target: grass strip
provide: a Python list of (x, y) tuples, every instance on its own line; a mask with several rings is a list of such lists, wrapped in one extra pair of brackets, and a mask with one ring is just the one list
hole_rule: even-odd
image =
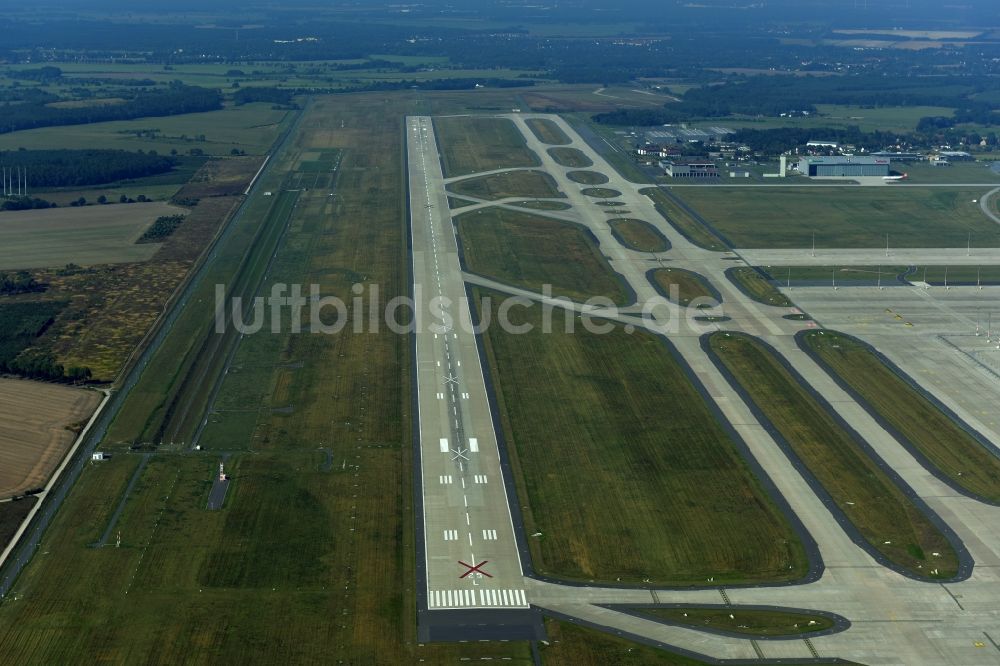
[(916, 504), (904, 491), (902, 481), (893, 477), (873, 459), (874, 453), (864, 447), (858, 436), (832, 414), (828, 405), (811, 392), (766, 344), (746, 334), (720, 332), (709, 335), (708, 345), (711, 355), (723, 365), (732, 378), (754, 403), (761, 416), (786, 443), (868, 545), (871, 552), (896, 568), (915, 577), (941, 579), (954, 577), (958, 573), (959, 558), (949, 540), (924, 512), (930, 510)]
[(814, 355), (832, 376), (844, 384), (922, 456), (930, 466), (946, 477), (952, 484), (973, 495), (993, 503), (1000, 503), (1000, 458), (952, 416), (944, 411), (908, 378), (865, 343), (849, 335), (831, 331), (810, 331), (801, 336), (800, 344)]

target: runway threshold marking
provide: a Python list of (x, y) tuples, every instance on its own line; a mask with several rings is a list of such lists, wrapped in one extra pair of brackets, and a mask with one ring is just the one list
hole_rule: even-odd
[(480, 574), (489, 578), (493, 576), (480, 569), (490, 561), (485, 560), (475, 565), (471, 565), (459, 560), (457, 563), (469, 569), (458, 578), (462, 579), (473, 573)]

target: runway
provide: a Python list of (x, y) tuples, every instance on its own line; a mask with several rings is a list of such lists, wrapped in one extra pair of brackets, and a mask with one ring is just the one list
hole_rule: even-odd
[[(613, 269), (626, 279), (641, 303), (656, 295), (645, 274), (649, 269), (665, 265), (699, 272), (722, 295), (721, 313), (731, 318), (710, 327), (751, 333), (771, 344), (845, 419), (902, 478), (957, 534), (976, 560), (969, 580), (939, 584), (910, 580), (881, 565), (849, 538), (811, 487), (702, 350), (699, 337), (706, 331), (683, 326), (666, 334), (816, 542), (826, 567), (819, 580), (807, 584), (689, 589), (624, 589), (524, 578), (533, 606), (639, 640), (668, 645), (708, 659), (787, 659), (798, 663), (818, 657), (838, 657), (870, 664), (1000, 664), (1000, 614), (995, 603), (1000, 587), (1000, 509), (962, 496), (933, 476), (793, 342), (796, 331), (831, 324), (867, 338), (863, 325), (900, 329), (886, 353), (959, 415), (993, 439), (998, 430), (993, 413), (1000, 388), (988, 369), (995, 359), (983, 343), (972, 344), (977, 316), (985, 320), (994, 290), (970, 296), (972, 288), (928, 292), (915, 288), (795, 288), (789, 295), (818, 322), (784, 319), (799, 309), (768, 306), (752, 301), (725, 276), (726, 268), (766, 259), (799, 264), (809, 250), (719, 252), (699, 249), (662, 218), (641, 191), (647, 186), (627, 182), (558, 115), (503, 115), (513, 121), (572, 206), (571, 210), (534, 214), (579, 222), (592, 231)], [(854, 623), (841, 634), (756, 642), (662, 624), (603, 605), (661, 603), (770, 604), (835, 612)], [(628, 250), (615, 239), (608, 226), (606, 213), (565, 176), (572, 169), (558, 165), (524, 122), (526, 117), (545, 117), (556, 123), (594, 164), (588, 169), (606, 174), (630, 215), (651, 223), (669, 239), (672, 249), (654, 254)], [(917, 259), (960, 264), (969, 250), (891, 250), (891, 263), (920, 263)], [(854, 250), (855, 261), (869, 265), (885, 262), (883, 247), (867, 255)], [(886, 313), (884, 299), (892, 299), (891, 308), (913, 324), (912, 329)], [(510, 294), (524, 292), (478, 276), (474, 279)], [(830, 250), (817, 250), (816, 263), (839, 264)], [(997, 250), (972, 250), (971, 264), (981, 262)], [(647, 326), (663, 324), (658, 315)], [(880, 250), (884, 261), (872, 261)]]
[[(430, 612), (452, 610), (528, 609), (530, 604), (523, 581), (523, 573), (492, 415), (475, 335), (467, 326), (471, 319), (431, 118), (413, 117), (407, 119), (407, 146), (414, 291), (420, 313), (415, 336), (423, 549), (421, 611)], [(434, 626), (438, 619), (427, 619), (426, 626)]]

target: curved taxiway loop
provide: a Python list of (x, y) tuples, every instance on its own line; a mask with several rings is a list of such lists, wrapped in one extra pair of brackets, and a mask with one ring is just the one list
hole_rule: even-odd
[[(553, 176), (573, 210), (531, 212), (585, 224), (590, 229), (611, 265), (633, 288), (640, 304), (658, 295), (645, 277), (648, 270), (667, 264), (701, 274), (723, 297), (722, 314), (730, 318), (693, 330), (682, 327), (667, 333), (674, 348), (705, 389), (707, 396), (740, 437), (815, 541), (826, 567), (820, 579), (804, 584), (670, 590), (581, 585), (524, 577), (523, 585), (531, 605), (553, 615), (716, 662), (722, 660), (843, 658), (869, 664), (972, 664), (1000, 662), (1000, 629), (995, 599), (1000, 598), (1000, 509), (959, 494), (932, 474), (795, 343), (796, 333), (819, 326), (817, 321), (784, 319), (800, 310), (763, 305), (752, 301), (725, 277), (725, 269), (742, 264), (818, 265), (886, 263), (885, 250), (820, 250), (812, 257), (809, 250), (714, 252), (697, 247), (658, 214), (651, 200), (639, 192), (650, 185), (628, 183), (558, 115), (515, 114), (502, 116), (513, 120), (542, 162), (541, 168)], [(953, 531), (976, 563), (967, 580), (953, 583), (929, 583), (910, 579), (879, 564), (847, 535), (828, 508), (702, 349), (699, 336), (708, 330), (736, 330), (760, 337), (801, 374), (803, 381), (836, 408), (841, 417)], [(848, 619), (852, 626), (843, 632), (799, 640), (761, 642), (667, 625), (613, 610), (607, 605), (652, 603), (715, 604), (724, 603), (791, 607), (832, 612)], [(881, 350), (947, 406), (994, 443), (1000, 440), (1000, 427), (987, 412), (1000, 398), (996, 377), (980, 372), (972, 361), (938, 343), (925, 353), (909, 344)], [(594, 164), (590, 169), (606, 174), (629, 215), (653, 224), (669, 241), (672, 249), (655, 255), (628, 250), (619, 243), (607, 224), (608, 215), (564, 175), (574, 169), (558, 165), (523, 121), (529, 117), (545, 117), (556, 123)], [(886, 292), (796, 288), (790, 295), (817, 319), (848, 329), (861, 325), (849, 315), (870, 298), (880, 308)], [(1000, 249), (976, 250), (970, 258), (965, 250), (892, 250), (890, 262), (916, 265), (1000, 263)], [(912, 286), (885, 290), (938, 319), (952, 317), (971, 327), (968, 312)], [(466, 273), (466, 281), (537, 300), (541, 296)], [(663, 322), (635, 316), (633, 307), (614, 320), (659, 331)], [(971, 390), (969, 395), (955, 393), (952, 382)], [(969, 302), (996, 298), (995, 290)], [(932, 333), (942, 335), (941, 324)]]

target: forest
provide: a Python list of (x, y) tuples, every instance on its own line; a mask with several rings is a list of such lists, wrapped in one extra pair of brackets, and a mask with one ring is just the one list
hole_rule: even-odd
[[(27, 172), (29, 187), (36, 188), (88, 186), (144, 177), (169, 172), (177, 165), (177, 158), (147, 153), (105, 149), (84, 149), (80, 150), (21, 150), (0, 152), (0, 165), (10, 174), (12, 169), (20, 169)], [(35, 204), (26, 207), (43, 207)]]
[(216, 110), (222, 108), (222, 96), (217, 90), (174, 83), (164, 90), (144, 90), (136, 93), (134, 97), (121, 103), (93, 105), (69, 108), (48, 106), (44, 100), (28, 100), (18, 103), (0, 104), (0, 134), (27, 129), (54, 126), (71, 125), (118, 120), (128, 120), (143, 117), (167, 116), (188, 113)]

